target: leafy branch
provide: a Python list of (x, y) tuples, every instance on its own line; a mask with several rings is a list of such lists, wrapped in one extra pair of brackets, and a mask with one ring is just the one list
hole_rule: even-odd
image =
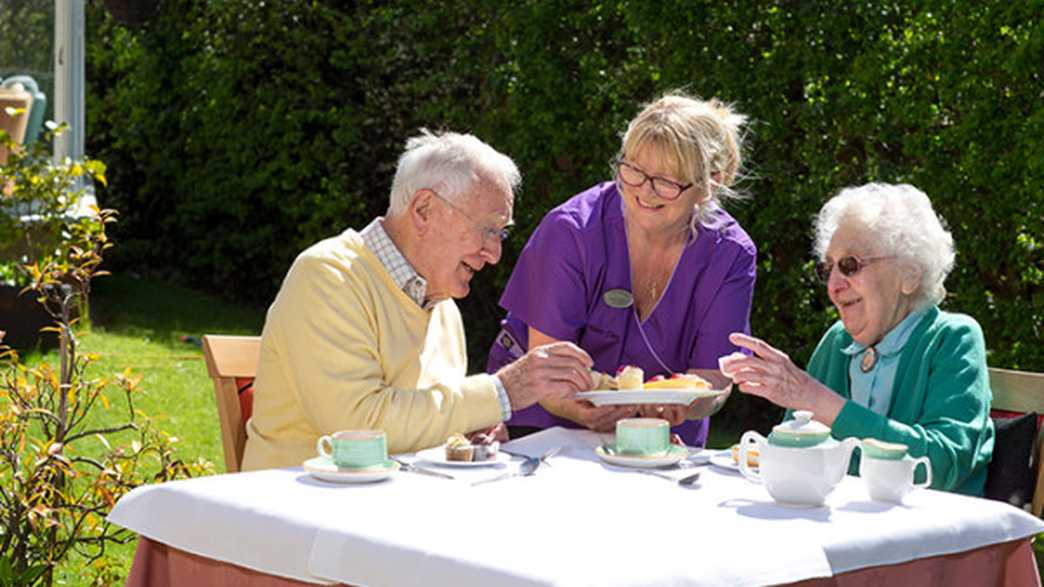
[[(12, 154), (0, 168), (0, 224), (8, 223), (0, 228), (0, 246), (20, 247), (25, 254), (19, 270), (25, 285), (54, 321), (45, 329), (58, 335), (57, 366), (46, 361), (31, 367), (22, 363), (16, 351), (0, 345), (0, 584), (51, 585), (55, 567), (75, 551), (91, 565), (99, 582), (111, 580), (113, 572), (104, 556), (106, 545), (131, 541), (133, 534), (106, 523), (106, 515), (121, 496), (138, 485), (194, 475), (209, 468), (208, 462), (185, 463), (175, 455), (174, 440), (154, 428), (151, 420), (134, 409), (141, 379), (127, 370), (110, 378), (94, 377), (92, 366), (99, 356), (81, 352), (76, 326), (85, 312), (92, 279), (108, 273), (100, 269), (104, 252), (111, 247), (105, 228), (116, 220), (116, 211), (93, 209), (86, 217), (67, 214), (78, 180), (85, 177), (104, 182), (104, 166), (98, 162), (52, 164), (39, 152), (21, 152), (3, 135)], [(32, 222), (12, 221), (11, 210), (22, 211), (32, 206)]]

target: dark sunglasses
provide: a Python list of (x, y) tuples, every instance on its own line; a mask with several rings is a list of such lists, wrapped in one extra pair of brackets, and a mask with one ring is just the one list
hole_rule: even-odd
[[(862, 259), (855, 256), (850, 255), (841, 258), (836, 262), (836, 266), (843, 276), (847, 277), (851, 277), (855, 275), (865, 267), (874, 261), (893, 258), (895, 256), (886, 256), (866, 258)], [(834, 267), (834, 263), (829, 263), (825, 261), (821, 261), (816, 264), (815, 268), (816, 274), (820, 281), (827, 283)]]

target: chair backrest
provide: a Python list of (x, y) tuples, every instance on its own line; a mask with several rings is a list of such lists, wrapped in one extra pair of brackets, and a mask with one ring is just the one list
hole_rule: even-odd
[(0, 84), (0, 88), (13, 88), (19, 83), (33, 98), (28, 117), (23, 144), (27, 146), (33, 145), (38, 138), (43, 128), (47, 101), (46, 95), (41, 91), (35, 79), (27, 75), (14, 75), (3, 80)]
[[(993, 394), (992, 409), (1021, 413), (1035, 412), (1044, 416), (1044, 373), (1038, 373), (996, 368), (989, 368), (990, 383)], [(1041, 450), (1044, 439), (1038, 429), (1035, 450), (1037, 464), (1035, 474), (1035, 482), (1032, 500), (1032, 513), (1039, 517), (1044, 509), (1044, 468), (1039, 465), (1044, 454)]]
[[(22, 88), (13, 87), (11, 88), (0, 88), (0, 129), (7, 131), (16, 145), (23, 145), (33, 100), (32, 96)], [(0, 164), (6, 163), (9, 155), (7, 147), (0, 144)], [(14, 115), (8, 113), (8, 108), (13, 108)]]
[(208, 372), (214, 383), (215, 395), (219, 415), (226, 468), (228, 472), (238, 472), (242, 461), (246, 438), (245, 421), (249, 414), (251, 397), (247, 397), (245, 402), (241, 403), (240, 392), (246, 380), (251, 383), (256, 374), (260, 355), (261, 338), (252, 336), (204, 335), (203, 346)]

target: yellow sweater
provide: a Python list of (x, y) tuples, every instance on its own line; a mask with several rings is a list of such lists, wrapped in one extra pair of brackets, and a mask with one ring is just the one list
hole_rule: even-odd
[(395, 285), (387, 271), (354, 229), (320, 242), (303, 252), (295, 261), (267, 315), (255, 388), (253, 415), (248, 422), (243, 470), (296, 466), (316, 455), (317, 438), (341, 429), (381, 429), (386, 431), (390, 453), (413, 451), (441, 444), (449, 435), (492, 426), (502, 419), (494, 382), (488, 374), (465, 377), (467, 365), (464, 330), (459, 310), (451, 299), (436, 304), (431, 311), (422, 309)]

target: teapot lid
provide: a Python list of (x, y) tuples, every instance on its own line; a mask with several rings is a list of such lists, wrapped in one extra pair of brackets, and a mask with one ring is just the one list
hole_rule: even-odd
[(823, 423), (812, 420), (813, 412), (801, 410), (793, 413), (794, 419), (776, 425), (769, 437), (769, 442), (776, 445), (796, 447), (805, 447), (817, 445), (829, 438), (831, 429)]

